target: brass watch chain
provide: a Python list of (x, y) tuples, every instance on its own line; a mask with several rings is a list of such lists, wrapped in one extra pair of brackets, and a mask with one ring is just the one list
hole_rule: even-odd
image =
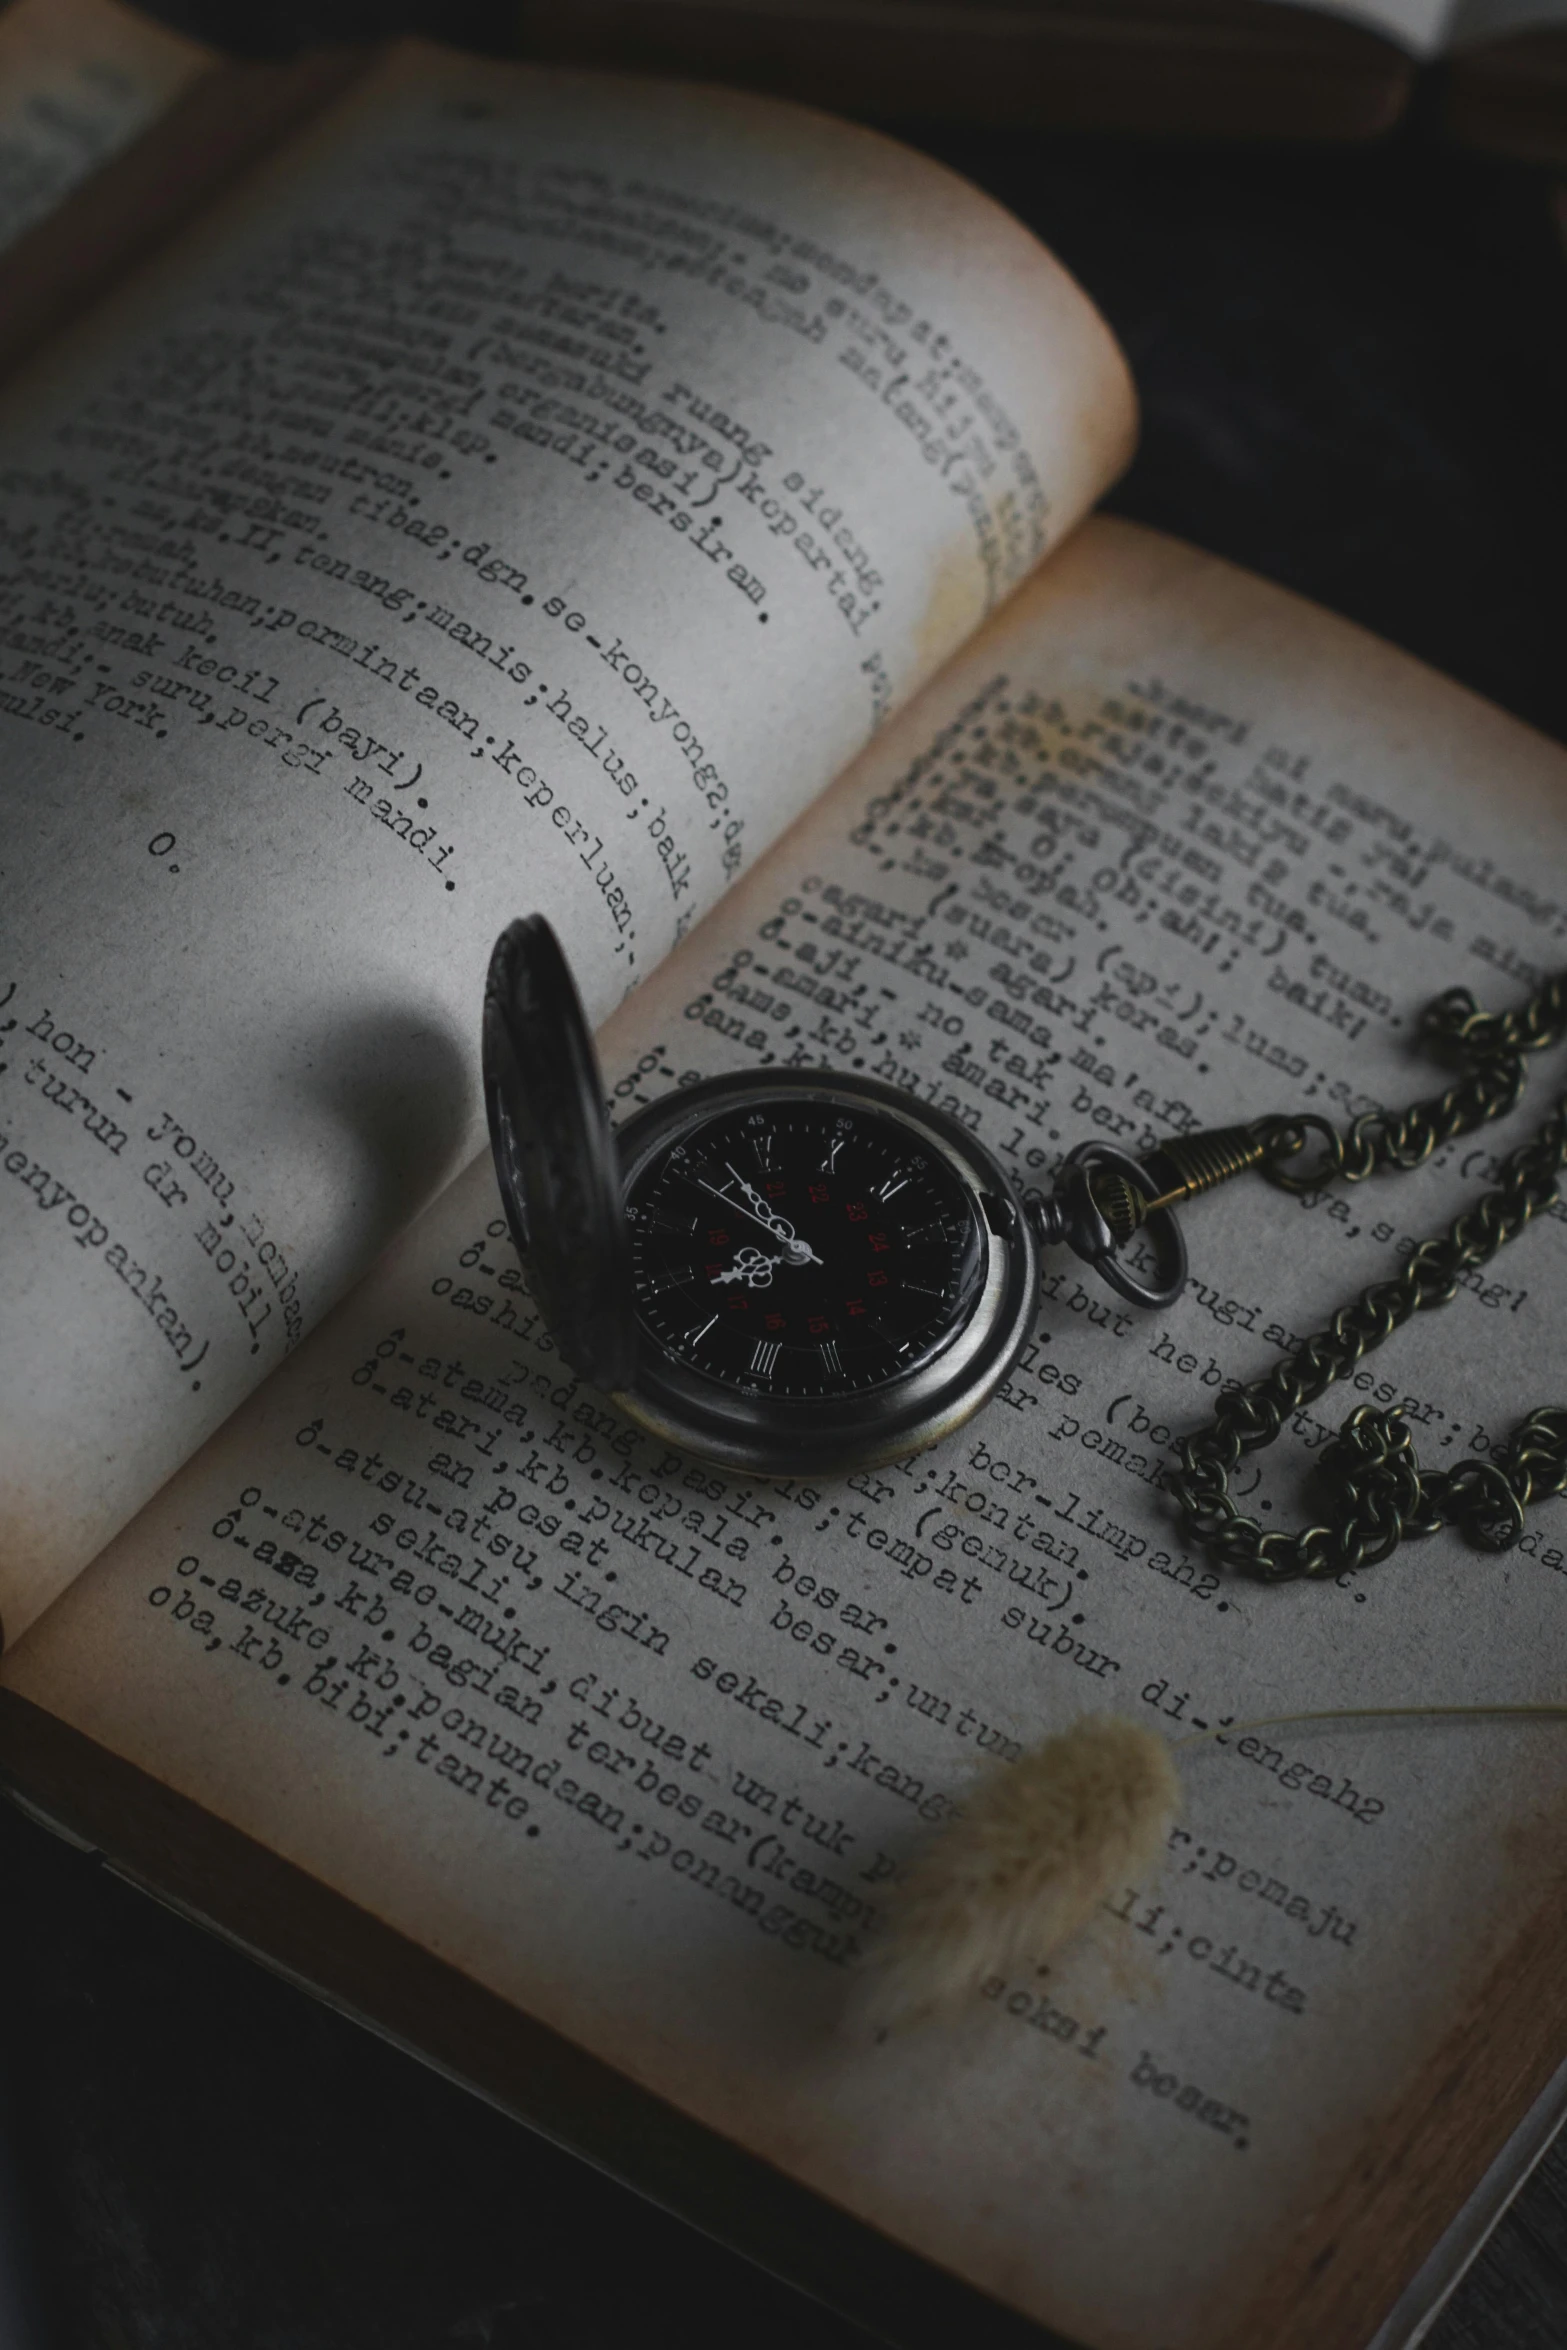
[[(1394, 1277), (1371, 1284), (1258, 1380), (1225, 1390), (1208, 1425), (1179, 1444), (1180, 1469), (1169, 1481), (1188, 1535), (1233, 1571), (1267, 1582), (1336, 1575), (1382, 1562), (1405, 1540), (1455, 1525), (1482, 1550), (1503, 1551), (1520, 1539), (1528, 1504), (1567, 1491), (1567, 1405), (1536, 1408), (1490, 1453), (1445, 1471), (1422, 1472), (1402, 1413), (1363, 1405), (1352, 1412), (1319, 1460), (1323, 1519), (1294, 1533), (1267, 1529), (1236, 1506), (1229, 1479), (1243, 1457), (1271, 1445), (1294, 1414), (1347, 1374), (1413, 1316), (1449, 1304), (1465, 1275), (1488, 1262), (1557, 1196), (1557, 1179), (1567, 1159), (1567, 1097), (1564, 1093), (1535, 1134), (1504, 1161), (1497, 1182), (1441, 1232), (1417, 1244)], [(1152, 1159), (1163, 1194), (1140, 1200), (1131, 1185), (1100, 1201), (1108, 1220), (1130, 1231), (1151, 1215), (1252, 1166), (1284, 1190), (1300, 1194), (1422, 1165), (1439, 1147), (1511, 1112), (1527, 1087), (1526, 1055), (1567, 1038), (1567, 971), (1549, 978), (1530, 1002), (1508, 1015), (1485, 1015), (1465, 988), (1446, 990), (1425, 1010), (1420, 1035), (1433, 1054), (1461, 1073), (1446, 1091), (1400, 1111), (1372, 1110), (1340, 1130), (1312, 1113), (1165, 1142)], [(1309, 1170), (1295, 1165), (1313, 1135), (1322, 1147)]]

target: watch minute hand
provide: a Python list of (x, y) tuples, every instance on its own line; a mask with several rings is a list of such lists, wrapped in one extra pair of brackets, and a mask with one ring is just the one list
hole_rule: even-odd
[(773, 1213), (763, 1197), (730, 1166), (731, 1179), (759, 1205), (752, 1207), (699, 1178), (694, 1179), (727, 1205), (757, 1222), (785, 1247), (787, 1254), (785, 1261), (796, 1265), (808, 1263), (821, 1264), (822, 1260), (812, 1246), (797, 1236), (791, 1223)]
[(822, 1260), (812, 1246), (798, 1236), (792, 1223), (772, 1210), (764, 1195), (742, 1178), (730, 1163), (726, 1162), (731, 1178), (756, 1206), (741, 1210), (750, 1214), (783, 1243), (788, 1254), (787, 1261), (797, 1265), (807, 1263), (821, 1264)]
[(730, 1176), (751, 1204), (749, 1212), (782, 1239), (793, 1242), (795, 1235), (792, 1224), (774, 1211), (759, 1190), (738, 1175), (737, 1171), (728, 1162)]

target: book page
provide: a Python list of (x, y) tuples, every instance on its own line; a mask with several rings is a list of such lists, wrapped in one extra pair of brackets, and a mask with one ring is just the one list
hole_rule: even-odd
[(0, 15), (0, 250), (4, 250), (112, 155), (150, 125), (213, 60), (213, 52), (114, 0), (18, 0)]
[[(1064, 1252), (1047, 1260), (1037, 1333), (987, 1412), (919, 1459), (842, 1479), (747, 1483), (668, 1452), (565, 1370), (520, 1277), (482, 1161), (25, 1640), (3, 1679), (634, 2076), (944, 2265), (1102, 2350), (1295, 2340), (1245, 2315), (1303, 2220), (1361, 2165), (1372, 2179), (1393, 2113), (1561, 1877), (1567, 1740), (1539, 1723), (1308, 1724), (1198, 1745), (1180, 1758), (1187, 1803), (1159, 1871), (1119, 1889), (1083, 1943), (1032, 1975), (990, 1982), (963, 2015), (874, 2044), (845, 2023), (854, 1965), (895, 1876), (984, 1765), (1101, 1708), (1179, 1735), (1299, 1709), (1560, 1700), (1567, 1652), (1567, 1522), (1547, 1503), (1506, 1556), (1479, 1556), (1447, 1533), (1326, 1586), (1261, 1587), (1224, 1576), (1182, 1541), (1164, 1485), (1173, 1441), (1471, 1198), (1560, 1086), (1559, 1055), (1525, 1110), (1412, 1175), (1296, 1202), (1249, 1178), (1190, 1207), (1191, 1285), (1171, 1313), (1145, 1318)], [(1124, 1143), (1304, 1106), (1337, 1119), (1434, 1088), (1412, 1039), (1422, 1003), (1459, 981), (1500, 1009), (1561, 955), (1567, 759), (1543, 740), (1344, 624), (1197, 552), (1121, 524), (1093, 523), (611, 1023), (607, 1072), (624, 1111), (691, 1076), (766, 1062), (863, 1068), (951, 1111), (1032, 1182), (1090, 1134)], [(1351, 1406), (1401, 1403), (1428, 1466), (1465, 1460), (1562, 1388), (1567, 1276), (1558, 1203), (1439, 1313), (1421, 1318), (1244, 1469), (1243, 1505), (1282, 1525), (1302, 1522), (1312, 1461)]]
[(767, 100), (501, 67), (410, 48), (9, 400), (0, 429), (6, 924), (0, 940), (0, 1387), (0, 1615), (11, 1638), (478, 1146), (477, 1005), (489, 943), (520, 903), (546, 905), (572, 936), (587, 1002), (602, 1016), (1072, 524), (1125, 459), (1134, 415), (1124, 367), (1098, 315), (1021, 227), (953, 175), (876, 136)]

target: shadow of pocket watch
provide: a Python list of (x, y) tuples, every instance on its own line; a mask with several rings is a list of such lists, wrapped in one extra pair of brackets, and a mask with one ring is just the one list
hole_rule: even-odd
[(1042, 1249), (1066, 1244), (1126, 1299), (1153, 1310), (1171, 1304), (1186, 1284), (1186, 1251), (1161, 1178), (1109, 1143), (1087, 1142), (1066, 1156), (1052, 1192), (1019, 1191), (995, 1157), (957, 1120), (883, 1081), (832, 1070), (754, 1069), (682, 1086), (611, 1131), (596, 1054), (570, 970), (548, 921), (536, 914), (512, 923), (496, 943), (487, 980), (482, 1042), (486, 1104), (503, 1206), (542, 1317), (567, 1364), (644, 1428), (706, 1462), (761, 1477), (841, 1473), (905, 1457), (934, 1444), (985, 1405), (1019, 1359), (1034, 1326)]

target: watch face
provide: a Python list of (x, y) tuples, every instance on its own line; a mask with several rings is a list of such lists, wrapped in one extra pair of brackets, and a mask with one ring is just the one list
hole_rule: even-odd
[(819, 1100), (784, 1097), (720, 1113), (663, 1151), (641, 1170), (628, 1197), (637, 1316), (648, 1333), (688, 1367), (746, 1393), (804, 1398), (854, 1394), (897, 1379), (927, 1361), (962, 1330), (984, 1281), (985, 1236), (974, 1195), (939, 1153), (892, 1118)]

